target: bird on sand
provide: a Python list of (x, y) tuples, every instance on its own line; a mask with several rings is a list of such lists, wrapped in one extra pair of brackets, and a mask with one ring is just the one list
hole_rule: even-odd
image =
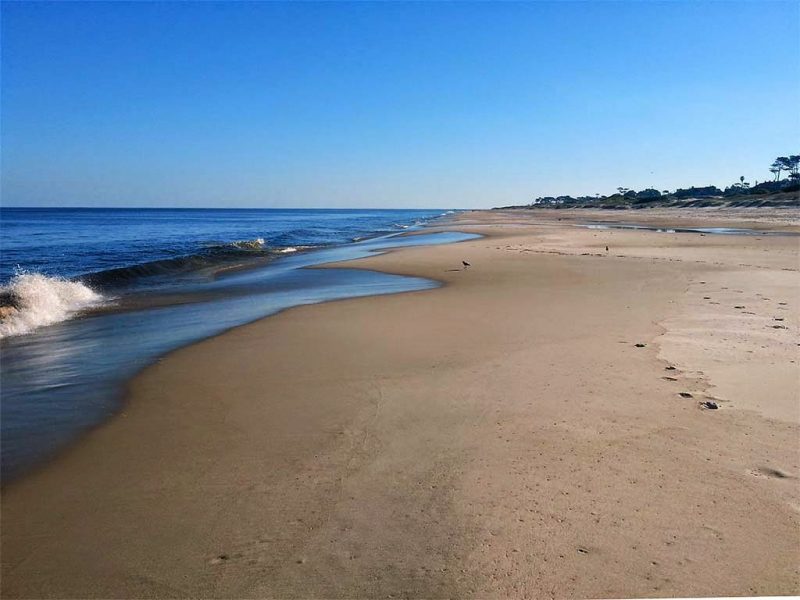
[(462, 260), (462, 264), (464, 269), (467, 269), (470, 265), (471, 267), (470, 263), (467, 262)]

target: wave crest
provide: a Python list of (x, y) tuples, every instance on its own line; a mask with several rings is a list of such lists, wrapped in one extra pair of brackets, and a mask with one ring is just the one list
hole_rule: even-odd
[(216, 243), (210, 244), (195, 254), (159, 259), (147, 262), (90, 273), (79, 277), (80, 281), (101, 289), (123, 287), (137, 280), (155, 276), (168, 276), (210, 268), (221, 267), (245, 258), (253, 258), (270, 255), (264, 238), (257, 238), (252, 240), (243, 240), (226, 243)]
[(229, 245), (235, 248), (242, 250), (264, 250), (266, 242), (263, 238), (257, 238), (252, 240), (241, 240), (233, 242)]
[(0, 338), (25, 334), (39, 327), (56, 323), (65, 320), (78, 311), (98, 303), (103, 300), (102, 296), (84, 284), (58, 277), (49, 277), (39, 273), (18, 272), (6, 285), (0, 287)]

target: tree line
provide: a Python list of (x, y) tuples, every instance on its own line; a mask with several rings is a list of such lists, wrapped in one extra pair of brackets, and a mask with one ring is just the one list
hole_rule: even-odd
[[(528, 206), (543, 205), (565, 205), (576, 204), (585, 205), (602, 203), (645, 204), (669, 199), (682, 200), (693, 198), (729, 198), (734, 196), (749, 195), (753, 196), (800, 191), (800, 155), (778, 156), (768, 169), (773, 175), (772, 180), (752, 183), (746, 181), (744, 176), (740, 176), (738, 181), (722, 189), (712, 185), (699, 187), (679, 188), (673, 192), (651, 188), (638, 191), (623, 187), (618, 187), (615, 194), (607, 195), (596, 194), (592, 196), (546, 196), (537, 198)], [(785, 177), (780, 177), (785, 172)]]
[(785, 156), (779, 157), (771, 164), (769, 171), (774, 174), (775, 179), (773, 180), (777, 182), (781, 180), (781, 173), (785, 171), (788, 173), (788, 180), (796, 181), (800, 180), (800, 155), (792, 155), (787, 157)]

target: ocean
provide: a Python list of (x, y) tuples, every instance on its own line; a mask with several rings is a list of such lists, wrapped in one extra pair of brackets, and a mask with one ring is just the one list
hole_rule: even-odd
[(123, 209), (51, 209), (1, 208), (0, 213), (0, 304), (4, 314), (0, 327), (0, 440), (4, 483), (43, 462), (88, 430), (119, 412), (126, 380), (167, 352), (290, 307), (336, 299), (427, 289), (438, 285), (431, 280), (352, 269), (308, 269), (304, 267), (362, 257), (381, 250), (408, 245), (450, 243), (476, 237), (468, 234), (439, 232), (402, 236), (448, 214), (443, 210)]

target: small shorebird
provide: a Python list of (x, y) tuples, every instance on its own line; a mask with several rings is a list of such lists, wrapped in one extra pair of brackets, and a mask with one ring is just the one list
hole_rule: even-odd
[(464, 269), (467, 269), (470, 265), (471, 267), (470, 263), (467, 262), (462, 260), (462, 264)]

